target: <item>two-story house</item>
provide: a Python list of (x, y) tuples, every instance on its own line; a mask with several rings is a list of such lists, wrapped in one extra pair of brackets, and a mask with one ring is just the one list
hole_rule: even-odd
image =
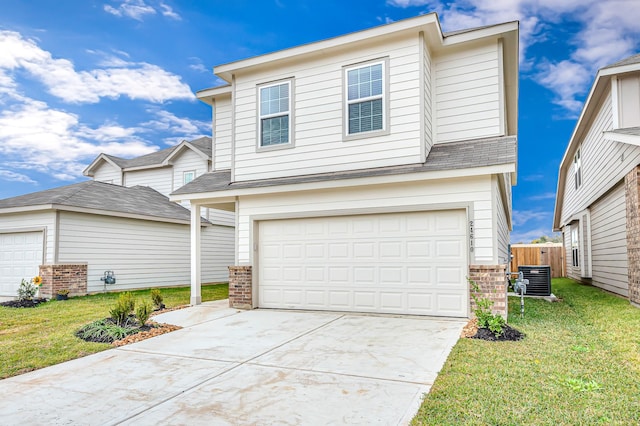
[[(236, 263), (230, 270), (230, 302), (231, 306), (392, 313), (465, 317), (471, 313), (468, 277), (476, 281), (496, 301), (495, 310), (506, 313), (505, 269), (511, 225), (511, 188), (516, 179), (518, 69), (518, 22), (514, 22), (443, 34), (437, 15), (433, 13), (379, 27), (214, 67), (214, 73), (229, 84), (197, 92), (199, 99), (213, 107), (213, 170), (172, 193), (171, 200), (190, 201), (193, 208), (222, 208), (236, 213)], [(198, 242), (192, 239), (192, 271), (199, 270)], [(199, 303), (199, 276), (192, 278), (192, 303)], [(194, 220), (192, 232), (197, 235), (199, 228)]]
[(582, 282), (588, 283), (629, 298), (632, 303), (640, 304), (640, 204), (639, 200), (640, 176), (640, 53), (599, 70), (570, 140), (560, 166), (554, 216), (554, 230), (563, 232), (568, 276)]
[[(153, 287), (169, 286), (189, 283), (191, 274), (189, 254), (191, 214), (188, 203), (176, 204), (168, 199), (168, 193), (211, 170), (211, 138), (204, 137), (140, 157), (127, 159), (101, 154), (86, 168), (84, 174), (94, 180), (0, 200), (0, 297), (14, 297), (21, 280), (40, 274), (44, 280), (42, 296), (53, 296), (57, 288), (67, 288), (74, 294)], [(205, 282), (222, 282), (227, 280), (229, 264), (234, 262), (235, 221), (232, 213), (205, 208), (199, 221), (202, 238), (202, 277)], [(106, 271), (116, 280), (104, 280)]]

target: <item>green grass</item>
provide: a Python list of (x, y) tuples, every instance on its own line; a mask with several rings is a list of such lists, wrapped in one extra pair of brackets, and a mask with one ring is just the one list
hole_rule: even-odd
[[(87, 323), (110, 316), (109, 311), (116, 303), (119, 293), (107, 293), (88, 296), (71, 298), (66, 301), (53, 300), (33, 308), (16, 308), (0, 307), (0, 378), (5, 378), (105, 350), (113, 347), (108, 344), (86, 342), (74, 336), (76, 330)], [(178, 288), (163, 288), (161, 291), (166, 307), (189, 304), (190, 292), (189, 286)], [(202, 301), (208, 301), (228, 298), (228, 284), (202, 285)], [(133, 296), (140, 301), (144, 299), (151, 301), (150, 290), (132, 291)]]
[(509, 324), (526, 334), (526, 338), (518, 342), (489, 342), (471, 339), (461, 339), (453, 349), (445, 365), (414, 419), (413, 424), (451, 425), (457, 424), (498, 425), (581, 425), (614, 424), (623, 425), (640, 424), (640, 309), (631, 306), (628, 300), (607, 293), (593, 287), (579, 284), (569, 279), (553, 279), (552, 292), (563, 300), (557, 304), (540, 300), (525, 299), (525, 319), (519, 315), (519, 299), (511, 298), (509, 302)]

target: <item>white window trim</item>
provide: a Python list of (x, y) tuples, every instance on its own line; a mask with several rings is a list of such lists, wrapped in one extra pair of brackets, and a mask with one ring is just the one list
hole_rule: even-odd
[[(580, 234), (579, 230), (580, 226), (579, 222), (576, 222), (570, 226), (570, 239), (571, 243), (572, 263), (572, 268), (579, 268), (582, 263), (580, 257), (582, 250), (580, 250)], [(574, 253), (575, 250), (578, 253)]]
[[(190, 170), (188, 171), (183, 171), (183, 174), (182, 185), (185, 185), (190, 182), (194, 180), (195, 180), (196, 176), (196, 171), (194, 170)], [(192, 177), (191, 181), (187, 182), (186, 181), (187, 174), (193, 174), (193, 179)]]
[[(257, 127), (256, 148), (256, 152), (261, 152), (285, 149), (290, 149), (295, 147), (294, 138), (294, 122), (295, 124), (293, 106), (295, 105), (294, 100), (294, 83), (293, 85), (294, 77), (291, 78), (259, 84), (256, 89), (257, 93), (256, 96), (257, 101), (256, 105)], [(288, 125), (289, 129), (289, 142), (275, 145), (262, 146), (262, 119), (283, 116), (283, 113), (273, 114), (262, 116), (260, 112), (261, 98), (261, 89), (281, 85), (285, 83), (289, 85)]]
[[(343, 91), (343, 141), (347, 141), (367, 138), (389, 134), (389, 59), (386, 57), (349, 65), (343, 67), (342, 79), (343, 79), (342, 85)], [(349, 102), (348, 97), (348, 71), (376, 64), (382, 64), (383, 78), (383, 91), (382, 95), (373, 96), (366, 98), (362, 98)], [(383, 101), (383, 128), (379, 130), (349, 134), (349, 120), (348, 107), (350, 103), (357, 103), (380, 98), (381, 97)]]

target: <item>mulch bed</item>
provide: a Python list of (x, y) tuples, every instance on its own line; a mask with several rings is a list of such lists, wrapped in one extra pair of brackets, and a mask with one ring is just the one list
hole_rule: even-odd
[(15, 308), (32, 308), (38, 306), (38, 305), (47, 301), (47, 299), (43, 298), (33, 298), (35, 299), (23, 300), (13, 300), (0, 303), (0, 306)]
[(522, 340), (525, 336), (524, 334), (506, 324), (503, 329), (503, 334), (498, 337), (491, 331), (486, 328), (479, 328), (476, 319), (471, 319), (463, 329), (462, 333), (462, 337), (471, 338), (489, 341), (517, 341)]

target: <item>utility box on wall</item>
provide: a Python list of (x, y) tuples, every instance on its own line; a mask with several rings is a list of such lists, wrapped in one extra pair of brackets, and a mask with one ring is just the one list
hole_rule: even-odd
[(519, 266), (518, 271), (523, 273), (523, 278), (529, 280), (526, 289), (526, 295), (531, 296), (551, 296), (551, 267), (547, 265), (543, 265), (541, 266)]

